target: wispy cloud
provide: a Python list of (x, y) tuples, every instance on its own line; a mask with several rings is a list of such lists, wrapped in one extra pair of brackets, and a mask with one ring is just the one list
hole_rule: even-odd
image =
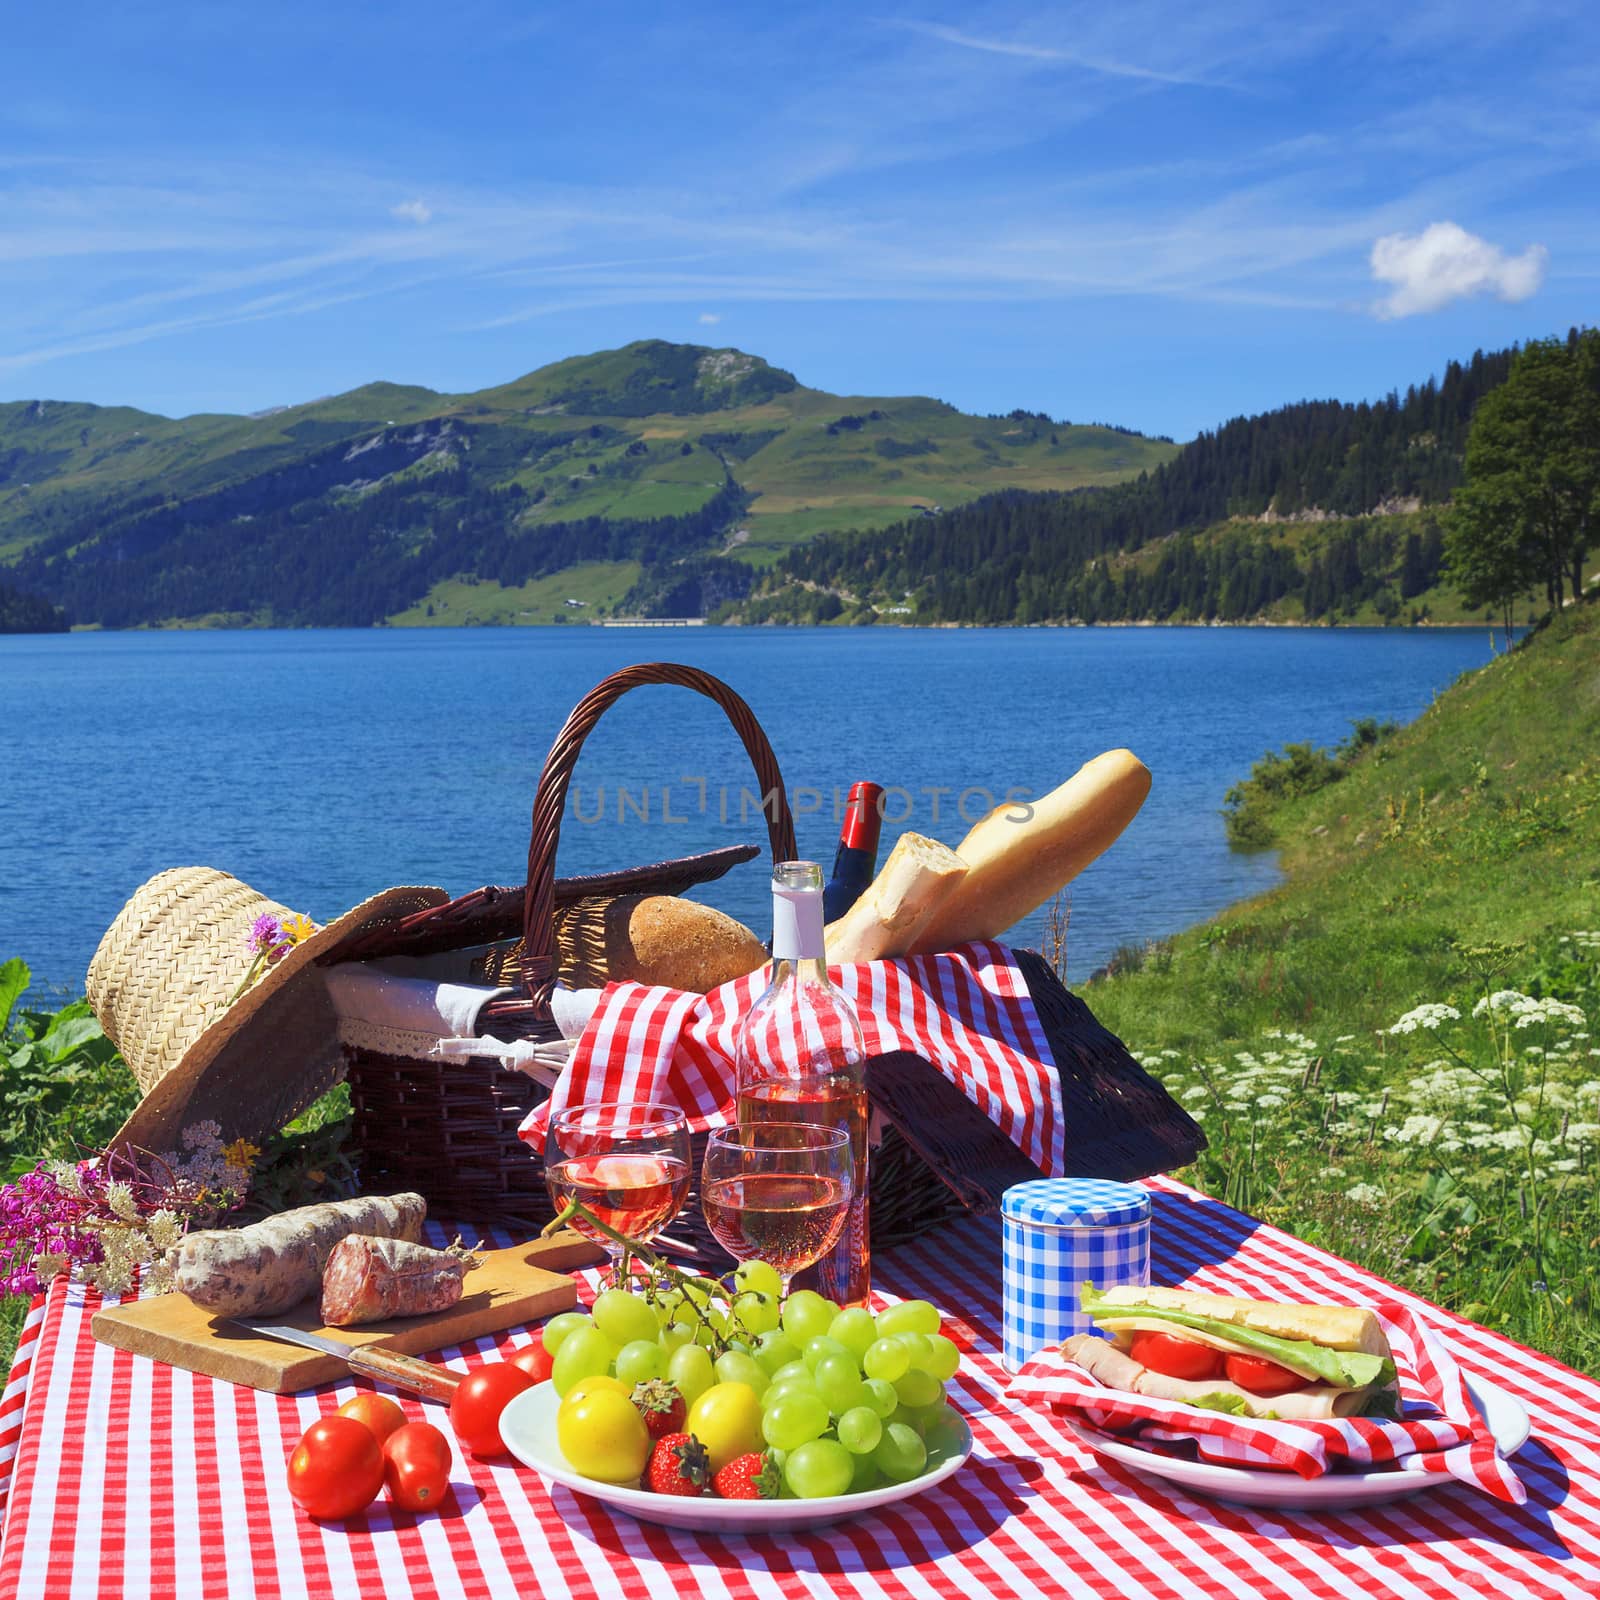
[(1024, 41), (981, 37), (943, 24), (899, 19), (896, 26), (959, 48), (1042, 63), (1056, 64), (1075, 67), (1110, 77), (1176, 85), (1222, 88), (1236, 87), (1190, 73), (1170, 71), (1073, 49)]
[(1533, 244), (1515, 256), (1449, 221), (1434, 223), (1416, 235), (1392, 234), (1379, 238), (1372, 247), (1370, 262), (1373, 279), (1395, 287), (1372, 308), (1381, 319), (1394, 319), (1437, 311), (1457, 300), (1488, 293), (1513, 304), (1534, 296), (1543, 283), (1549, 257), (1545, 245)]
[(718, 324), (723, 319), (719, 313), (703, 312), (698, 316), (698, 321), (701, 325), (708, 326), (712, 326)]
[(427, 224), (434, 214), (424, 201), (418, 198), (413, 198), (390, 207), (390, 215), (400, 220), (409, 221), (419, 225)]

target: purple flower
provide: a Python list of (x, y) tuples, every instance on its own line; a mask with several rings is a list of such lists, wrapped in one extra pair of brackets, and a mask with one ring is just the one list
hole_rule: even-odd
[(278, 918), (270, 914), (263, 914), (254, 921), (250, 937), (250, 948), (258, 955), (270, 955), (275, 947), (284, 942), (285, 936)]

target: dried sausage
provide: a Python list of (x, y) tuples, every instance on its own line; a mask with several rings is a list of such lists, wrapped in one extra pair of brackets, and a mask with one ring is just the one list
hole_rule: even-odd
[(325, 1263), (340, 1240), (353, 1233), (418, 1241), (427, 1205), (419, 1194), (404, 1193), (388, 1197), (365, 1197), (293, 1209), (237, 1230), (217, 1230), (188, 1235), (176, 1249), (175, 1286), (202, 1308), (222, 1316), (264, 1315), (284, 1311), (320, 1291)]
[(462, 1298), (465, 1263), (458, 1255), (402, 1240), (351, 1235), (339, 1242), (329, 1259), (323, 1277), (321, 1316), (325, 1326), (346, 1326), (449, 1309)]

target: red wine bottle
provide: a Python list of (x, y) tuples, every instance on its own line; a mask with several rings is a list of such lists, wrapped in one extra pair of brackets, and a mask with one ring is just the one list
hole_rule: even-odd
[(823, 892), (823, 910), (825, 922), (830, 924), (843, 915), (863, 893), (875, 875), (881, 825), (882, 787), (869, 781), (858, 781), (850, 790), (831, 877)]

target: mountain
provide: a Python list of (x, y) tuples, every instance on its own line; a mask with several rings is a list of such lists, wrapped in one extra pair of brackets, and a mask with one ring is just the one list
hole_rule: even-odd
[(114, 627), (181, 622), (365, 625), (381, 622), (546, 621), (627, 606), (716, 605), (748, 595), (760, 570), (822, 531), (880, 526), (1010, 487), (1056, 490), (1117, 483), (1169, 460), (1176, 446), (1111, 427), (1074, 425), (1027, 413), (975, 418), (935, 399), (845, 397), (805, 387), (790, 373), (738, 350), (650, 341), (556, 363), (503, 386), (460, 396), (386, 382), (253, 416), (201, 415), (174, 420), (129, 408), (43, 400), (0, 404), (0, 581), (62, 607), (72, 624)]
[(1441, 581), (1442, 539), (1436, 515), (1460, 481), (1473, 408), (1509, 374), (1513, 350), (1450, 363), (1444, 374), (1377, 403), (1304, 402), (1251, 418), (1238, 418), (1180, 448), (1165, 464), (1121, 486), (1090, 494), (1028, 494), (1007, 490), (930, 519), (912, 519), (877, 531), (821, 537), (784, 555), (747, 600), (727, 605), (726, 619), (753, 622), (873, 621), (881, 618), (950, 623), (1263, 620), (1326, 621), (1464, 620), (1459, 604)]

